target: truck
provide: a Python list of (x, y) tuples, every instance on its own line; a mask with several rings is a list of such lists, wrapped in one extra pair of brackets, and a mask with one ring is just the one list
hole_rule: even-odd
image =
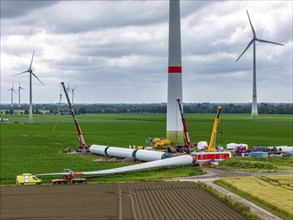
[(38, 178), (34, 175), (33, 175), (30, 173), (23, 173), (22, 175), (18, 175), (16, 178), (16, 184), (19, 185), (37, 185), (42, 183), (42, 180)]
[(86, 179), (81, 177), (79, 178), (75, 178), (74, 176), (74, 172), (69, 169), (64, 169), (64, 173), (65, 173), (62, 179), (53, 179), (52, 182), (53, 185), (60, 184), (69, 184), (67, 183), (75, 184), (80, 183), (84, 184), (86, 183)]

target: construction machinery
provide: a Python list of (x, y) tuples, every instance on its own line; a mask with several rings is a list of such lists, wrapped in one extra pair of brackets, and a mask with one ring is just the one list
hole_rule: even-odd
[(150, 143), (154, 150), (163, 152), (167, 152), (174, 153), (176, 152), (176, 148), (172, 146), (171, 145), (171, 141), (167, 139), (159, 138), (147, 138), (146, 141), (148, 143)]
[(69, 169), (64, 169), (64, 174), (63, 179), (54, 179), (52, 180), (52, 184), (69, 184), (67, 183), (75, 184), (80, 183), (84, 184), (86, 183), (86, 179), (84, 178), (75, 178), (74, 176), (75, 172)]
[(77, 130), (79, 141), (80, 143), (79, 150), (85, 151), (85, 152), (89, 151), (89, 147), (86, 143), (82, 134), (82, 132), (79, 124), (76, 118), (76, 116), (73, 108), (72, 107), (67, 91), (65, 87), (64, 82), (61, 82), (61, 84), (62, 86), (67, 99), (67, 100), (70, 110), (71, 113)]
[(222, 108), (223, 107), (219, 106), (218, 107), (217, 113), (215, 118), (212, 132), (209, 144), (206, 148), (207, 148), (208, 152), (215, 152), (217, 151), (216, 144), (216, 139), (217, 129), (220, 122), (220, 115)]
[(188, 130), (185, 118), (184, 117), (182, 107), (180, 101), (180, 99), (175, 100), (178, 102), (179, 110), (181, 115), (182, 125), (183, 123), (183, 128), (185, 139), (185, 147), (184, 147), (187, 152), (189, 152), (189, 151), (193, 146), (190, 141)]

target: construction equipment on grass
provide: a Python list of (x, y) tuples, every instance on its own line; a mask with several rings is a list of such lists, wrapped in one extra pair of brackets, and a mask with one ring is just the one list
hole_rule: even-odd
[(75, 172), (69, 169), (64, 169), (64, 173), (65, 173), (63, 177), (63, 179), (54, 179), (52, 180), (52, 184), (69, 184), (67, 183), (75, 184), (80, 183), (84, 184), (86, 183), (86, 179), (84, 178), (75, 178), (74, 176)]
[(222, 108), (223, 107), (219, 106), (218, 107), (217, 113), (215, 118), (212, 132), (211, 137), (209, 144), (206, 148), (207, 148), (208, 152), (215, 152), (217, 151), (216, 144), (216, 139), (217, 129), (220, 122), (220, 115)]
[(89, 147), (86, 143), (82, 134), (82, 132), (79, 124), (76, 118), (76, 116), (73, 108), (72, 107), (67, 91), (65, 87), (64, 82), (61, 82), (61, 84), (63, 88), (64, 92), (66, 96), (69, 107), (74, 121), (78, 134), (80, 144), (79, 149), (83, 151), (89, 151)]
[(154, 150), (164, 152), (174, 153), (176, 152), (176, 148), (172, 146), (171, 145), (171, 141), (167, 139), (159, 138), (147, 138), (146, 141), (148, 143), (150, 143)]
[(178, 102), (179, 110), (180, 110), (181, 118), (183, 126), (185, 138), (185, 149), (188, 153), (189, 151), (193, 146), (190, 141), (188, 130), (185, 118), (184, 117), (182, 107), (180, 101), (180, 99), (175, 100)]

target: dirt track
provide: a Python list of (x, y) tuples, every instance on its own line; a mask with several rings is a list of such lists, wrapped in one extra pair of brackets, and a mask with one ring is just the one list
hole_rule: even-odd
[(157, 182), (155, 183), (129, 183), (107, 184), (70, 185), (64, 186), (38, 186), (16, 187), (0, 187), (1, 191), (1, 219), (144, 219), (148, 220), (153, 219), (225, 219), (244, 219), (228, 207), (201, 189), (190, 183), (174, 182)]

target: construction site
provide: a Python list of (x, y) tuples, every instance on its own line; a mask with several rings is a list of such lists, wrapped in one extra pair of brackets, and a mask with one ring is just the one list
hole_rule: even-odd
[[(281, 137), (274, 137), (270, 117), (263, 119), (258, 116), (256, 88), (255, 41), (283, 46), (284, 44), (258, 39), (247, 10), (247, 16), (253, 37), (246, 48), (238, 58), (236, 63), (252, 44), (253, 46), (253, 89), (250, 119), (237, 118), (229, 121), (227, 127), (221, 126), (224, 108), (220, 105), (216, 106), (216, 111), (208, 115), (209, 119), (203, 119), (199, 116), (188, 121), (184, 111), (181, 49), (181, 31), (180, 0), (169, 0), (169, 32), (167, 80), (166, 114), (157, 116), (141, 114), (149, 119), (117, 114), (112, 120), (102, 113), (98, 123), (93, 115), (77, 115), (74, 108), (74, 92), (77, 87), (66, 87), (64, 81), (60, 82), (60, 96), (54, 116), (46, 115), (41, 123), (33, 121), (32, 82), (33, 77), (44, 86), (43, 82), (33, 72), (34, 49), (28, 70), (13, 75), (29, 74), (29, 98), (28, 123), (20, 123), (18, 119), (27, 115), (11, 115), (9, 119), (1, 118), (1, 129), (6, 129), (5, 138), (1, 138), (3, 164), (0, 169), (5, 173), (1, 178), (1, 219), (127, 219), (131, 220), (172, 219), (176, 220), (195, 219), (291, 219), (293, 212), (283, 209), (283, 200), (276, 205), (267, 203), (267, 199), (262, 192), (274, 192), (273, 196), (287, 195), (292, 189), (292, 183), (288, 182), (288, 178), (292, 177), (292, 161), (293, 147), (288, 137), (284, 145)], [(286, 117), (279, 117), (276, 125), (282, 135), (290, 136), (290, 126)], [(275, 139), (272, 144), (264, 146), (257, 142), (263, 138), (259, 130), (266, 132), (266, 139)], [(14, 92), (14, 82), (9, 90), (11, 95), (11, 104), (13, 108), (13, 94), (18, 94), (20, 107), (20, 91), (24, 90), (19, 83), (18, 93)], [(249, 133), (258, 122), (260, 128), (250, 140)], [(254, 185), (245, 184), (246, 188), (241, 183), (246, 178), (254, 179)], [(61, 105), (65, 106), (68, 111), (66, 115), (61, 115)], [(134, 144), (130, 136), (134, 137), (145, 144)], [(53, 116), (55, 122), (49, 134), (48, 127), (52, 125)], [(250, 142), (234, 143), (235, 139)], [(152, 177), (144, 176), (146, 172), (151, 172)], [(228, 129), (228, 135), (223, 144), (223, 139)], [(261, 180), (264, 188), (258, 189)], [(83, 117), (82, 122), (77, 121), (79, 116)], [(129, 175), (129, 179), (123, 179), (124, 175)], [(193, 130), (188, 126), (191, 121)], [(254, 195), (249, 194), (257, 189)]]

